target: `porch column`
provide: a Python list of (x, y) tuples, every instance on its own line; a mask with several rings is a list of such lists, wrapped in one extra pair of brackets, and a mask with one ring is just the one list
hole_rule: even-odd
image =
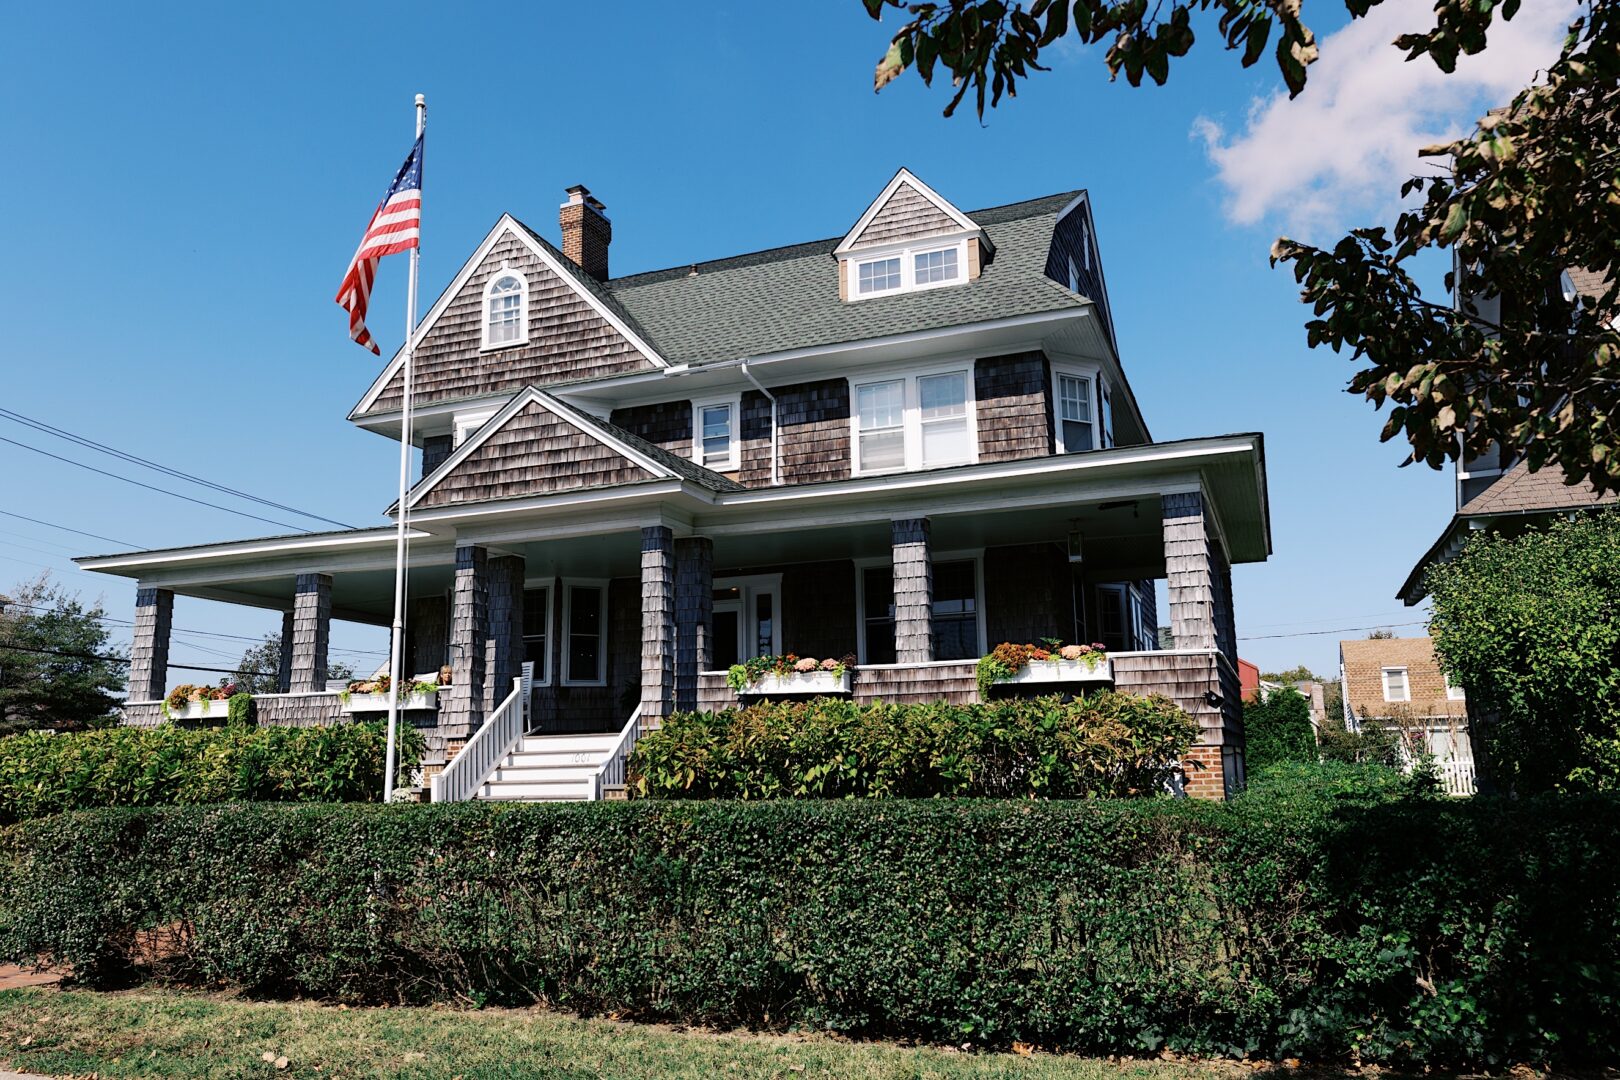
[(514, 679), (520, 676), (523, 653), (523, 598), (525, 575), (525, 560), (520, 556), (500, 556), (488, 559), (488, 635), (485, 654), (486, 682), (484, 701), (485, 716), (491, 714), (511, 692)]
[(452, 678), (448, 704), (441, 704), (440, 727), (449, 739), (466, 739), (480, 727), (484, 718), (484, 694), (486, 674), (486, 645), (489, 634), (488, 557), (486, 549), (479, 546), (457, 546), (454, 578), (451, 599), (449, 647)]
[(643, 526), (641, 551), (642, 648), (641, 653), (641, 702), (643, 722), (661, 719), (671, 714), (674, 704), (676, 619), (675, 614), (675, 559), (672, 532), (667, 526)]
[(294, 632), (294, 614), (291, 610), (283, 613), (279, 644), (278, 667), (276, 681), (276, 693), (287, 694), (291, 687), (293, 654), (292, 647)]
[(895, 613), (896, 660), (900, 663), (925, 663), (933, 660), (932, 607), (932, 576), (930, 546), (930, 523), (927, 518), (898, 519), (892, 522), (893, 568), (893, 593)]
[(1162, 501), (1164, 549), (1171, 622), (1175, 645), (1179, 649), (1216, 649), (1215, 588), (1212, 542), (1206, 530), (1203, 497), (1199, 492), (1164, 494)]
[(128, 700), (132, 702), (157, 701), (165, 698), (174, 594), (169, 590), (142, 586), (137, 588), (135, 618), (129, 670)]
[(696, 711), (698, 699), (698, 673), (712, 666), (713, 607), (713, 541), (706, 537), (690, 537), (675, 541), (675, 664), (674, 707), (676, 711)]
[(292, 615), (292, 650), (290, 672), (290, 693), (304, 693), (324, 691), (327, 677), (331, 608), (331, 576), (319, 573), (301, 573), (296, 578), (294, 608)]

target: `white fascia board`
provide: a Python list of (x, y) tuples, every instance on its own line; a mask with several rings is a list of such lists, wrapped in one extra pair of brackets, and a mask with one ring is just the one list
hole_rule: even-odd
[[(147, 567), (189, 565), (245, 556), (309, 555), (341, 553), (373, 547), (392, 547), (396, 538), (395, 528), (387, 527), (325, 537), (293, 537), (227, 542), (195, 548), (156, 550), (117, 555), (79, 557), (73, 560), (82, 568), (93, 571), (115, 573)], [(407, 538), (414, 540), (429, 540), (435, 538), (429, 533), (408, 529)]]
[[(416, 328), (415, 337), (419, 342), (436, 323), (498, 241), (508, 232), (520, 242), (658, 368), (668, 368), (668, 362), (626, 324), (592, 292), (579, 283), (573, 272), (566, 268), (535, 240), (528, 230), (509, 214), (505, 212), (457, 273)], [(406, 349), (402, 345), (348, 416), (351, 421), (359, 419), (371, 407), (403, 365)]]
[(903, 166), (889, 182), (844, 237), (834, 251), (834, 255), (842, 255), (851, 250), (856, 240), (902, 184), (908, 184), (934, 206), (953, 220), (962, 229), (982, 235), (983, 229)]
[(663, 479), (648, 482), (553, 495), (548, 495), (464, 504), (457, 506), (413, 512), (409, 520), (415, 523), (459, 522), (465, 520), (492, 520), (516, 515), (553, 513), (564, 515), (613, 503), (633, 504), (683, 494), (701, 497), (702, 489), (677, 479)]

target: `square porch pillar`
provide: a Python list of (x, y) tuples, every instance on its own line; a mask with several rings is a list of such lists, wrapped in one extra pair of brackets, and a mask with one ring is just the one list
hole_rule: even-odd
[(302, 573), (297, 576), (292, 621), (292, 651), (290, 677), (290, 693), (307, 693), (323, 691), (327, 677), (331, 611), (331, 576), (320, 573)]
[(1167, 586), (1173, 636), (1177, 649), (1212, 649), (1216, 648), (1215, 575), (1214, 544), (1206, 527), (1203, 495), (1197, 492), (1165, 494), (1162, 499), (1163, 531)]
[(932, 576), (930, 546), (930, 524), (928, 518), (896, 519), (892, 522), (894, 627), (897, 663), (924, 663), (933, 661), (932, 606)]
[(276, 681), (276, 692), (282, 694), (290, 693), (292, 676), (294, 623), (294, 613), (290, 611), (283, 612), (278, 655), (278, 665)]
[(671, 714), (674, 710), (676, 622), (675, 593), (675, 558), (672, 531), (666, 526), (643, 526), (641, 549), (642, 646), (641, 653), (641, 703), (643, 723), (659, 720)]
[(449, 646), (452, 681), (447, 702), (441, 702), (440, 729), (448, 739), (467, 739), (480, 727), (484, 719), (484, 700), (486, 673), (486, 651), (489, 629), (488, 553), (481, 546), (465, 545), (457, 547), (451, 599)]
[(707, 536), (677, 539), (674, 544), (675, 570), (675, 664), (674, 707), (675, 711), (695, 711), (697, 707), (699, 673), (712, 665), (713, 609), (713, 543)]
[(523, 657), (523, 643), (525, 560), (520, 556), (499, 556), (488, 559), (488, 636), (486, 640), (484, 711), (489, 716), (511, 692), (514, 680), (520, 676)]
[(142, 586), (137, 588), (135, 618), (129, 670), (128, 700), (132, 702), (158, 701), (165, 698), (174, 595), (170, 590)]

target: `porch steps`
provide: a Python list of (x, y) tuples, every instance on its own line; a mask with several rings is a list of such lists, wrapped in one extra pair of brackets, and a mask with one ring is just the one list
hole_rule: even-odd
[(519, 745), (498, 764), (473, 797), (480, 800), (541, 802), (583, 801), (591, 798), (597, 771), (617, 743), (618, 735), (526, 735)]

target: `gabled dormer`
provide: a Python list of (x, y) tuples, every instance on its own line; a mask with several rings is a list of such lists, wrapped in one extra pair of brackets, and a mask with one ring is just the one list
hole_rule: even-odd
[(900, 169), (836, 247), (840, 300), (853, 302), (927, 289), (964, 285), (979, 276), (983, 265), (995, 252), (983, 228), (904, 168)]

